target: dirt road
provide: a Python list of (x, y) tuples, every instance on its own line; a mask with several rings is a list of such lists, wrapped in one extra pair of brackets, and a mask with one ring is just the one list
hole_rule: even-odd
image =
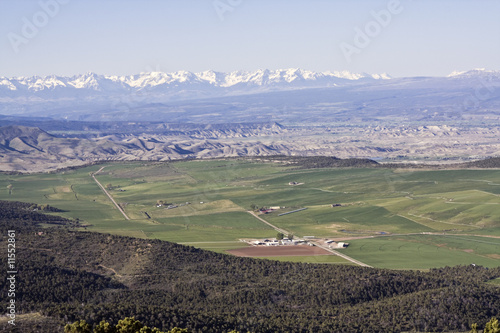
[(103, 185), (96, 179), (95, 175), (97, 174), (105, 168), (103, 167), (102, 166), (99, 170), (94, 173), (91, 173), (91, 176), (97, 184), (108, 197), (116, 207), (121, 213), (124, 217), (125, 219), (130, 220), (130, 219), (126, 214), (122, 208), (113, 198), (107, 191)]
[[(351, 262), (364, 267), (372, 267), (362, 262), (348, 256), (337, 251), (331, 249), (318, 243), (313, 241), (308, 241), (318, 247), (331, 253), (341, 257)], [(285, 235), (291, 234), (289, 232), (283, 229), (277, 227), (273, 225), (257, 215), (252, 211), (248, 211), (248, 213), (249, 213), (258, 219), (262, 222), (268, 225), (277, 231)]]
[(286, 236), (290, 234), (289, 232), (283, 229), (277, 227), (268, 222), (260, 217), (252, 211), (247, 211), (249, 214), (253, 215), (253, 216), (274, 229), (279, 232)]

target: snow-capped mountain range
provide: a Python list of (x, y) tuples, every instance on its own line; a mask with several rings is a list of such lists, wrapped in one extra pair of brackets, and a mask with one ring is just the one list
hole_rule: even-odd
[(488, 70), (484, 68), (477, 68), (467, 71), (455, 71), (449, 74), (447, 77), (452, 78), (487, 78), (500, 79), (500, 71), (496, 70)]
[(321, 123), (328, 119), (335, 121), (363, 115), (363, 119), (370, 119), (375, 115), (385, 114), (384, 119), (394, 119), (401, 115), (445, 119), (451, 114), (460, 119), (466, 111), (468, 119), (475, 118), (479, 109), (485, 115), (500, 111), (500, 71), (479, 69), (462, 72), (454, 72), (445, 77), (420, 77), (392, 78), (386, 74), (358, 74), (345, 71), (329, 72), (316, 72), (298, 69), (239, 71), (227, 73), (211, 71), (196, 73), (181, 71), (171, 73), (153, 72), (124, 76), (102, 75), (91, 73), (69, 77), (57, 76), (0, 78), (0, 115), (80, 120), (133, 120), (142, 119), (187, 122), (200, 122), (253, 121), (257, 119), (289, 120), (298, 123), (304, 119)]
[(28, 92), (35, 93), (43, 91), (68, 90), (80, 89), (114, 93), (120, 92), (130, 92), (130, 90), (148, 90), (162, 88), (167, 89), (181, 86), (185, 88), (190, 86), (195, 88), (206, 87), (233, 88), (275, 86), (289, 87), (308, 86), (333, 86), (351, 81), (368, 80), (391, 79), (388, 74), (358, 74), (345, 71), (325, 72), (316, 72), (297, 69), (269, 70), (265, 69), (252, 72), (238, 71), (228, 73), (209, 71), (194, 73), (186, 71), (180, 71), (171, 73), (151, 72), (125, 76), (99, 75), (94, 73), (90, 73), (68, 77), (54, 75), (43, 77), (36, 76), (28, 77), (16, 77), (12, 78), (0, 77), (0, 91), (4, 96), (6, 92)]

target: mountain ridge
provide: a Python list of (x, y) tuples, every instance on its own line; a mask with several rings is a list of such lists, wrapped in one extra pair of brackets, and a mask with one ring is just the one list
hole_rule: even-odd
[[(70, 76), (49, 75), (45, 76), (20, 76), (10, 77), (0, 76), (0, 90), (39, 92), (45, 90), (66, 88), (73, 89), (89, 89), (101, 91), (105, 88), (111, 88), (111, 91), (154, 88), (158, 86), (174, 84), (207, 84), (214, 87), (225, 88), (231, 88), (239, 85), (258, 86), (281, 84), (317, 83), (321, 86), (343, 82), (338, 80), (357, 81), (365, 79), (370, 80), (390, 80), (394, 78), (386, 73), (379, 74), (355, 73), (347, 71), (311, 71), (298, 68), (289, 68), (276, 70), (262, 69), (254, 71), (241, 71), (223, 72), (211, 70), (200, 72), (181, 71), (167, 72), (153, 71), (130, 75), (113, 75), (99, 74), (92, 72)], [(487, 70), (483, 68), (477, 68), (466, 71), (455, 71), (446, 76), (446, 78), (485, 77), (500, 77), (500, 70)]]
[(426, 163), (447, 164), (500, 156), (500, 144), (497, 139), (500, 135), (500, 129), (495, 127), (487, 128), (435, 126), (407, 127), (409, 126), (367, 128), (363, 127), (307, 128), (284, 126), (277, 123), (224, 124), (185, 124), (143, 123), (129, 126), (125, 123), (109, 123), (100, 131), (93, 123), (75, 124), (73, 128), (67, 127), (64, 131), (54, 130), (60, 122), (56, 122), (55, 127), (42, 129), (24, 126), (0, 126), (0, 171), (13, 172), (42, 172), (105, 161), (129, 161), (133, 160), (152, 161), (239, 157), (251, 156), (255, 157), (286, 156), (298, 159), (308, 156), (314, 156), (319, 160), (333, 156), (343, 159), (372, 159), (378, 161), (411, 163), (418, 160)]
[(304, 70), (296, 68), (287, 69), (247, 71), (219, 72), (211, 70), (200, 72), (179, 71), (175, 72), (143, 72), (139, 74), (118, 76), (114, 75), (102, 75), (91, 72), (79, 75), (69, 76), (61, 76), (51, 75), (47, 76), (13, 77), (0, 77), (0, 88), (16, 91), (23, 88), (28, 91), (35, 92), (47, 89), (68, 88), (101, 90), (105, 84), (109, 87), (114, 84), (114, 89), (147, 89), (162, 85), (179, 84), (207, 84), (217, 87), (227, 88), (241, 84), (254, 85), (259, 86), (272, 84), (289, 83), (296, 81), (315, 81), (322, 80), (326, 82), (330, 79), (334, 81), (339, 79), (353, 81), (363, 79), (390, 79), (391, 77), (385, 73), (381, 74), (353, 73), (346, 71), (333, 71), (317, 72)]
[(367, 124), (394, 122), (399, 124), (417, 121), (449, 123), (450, 119), (459, 123), (472, 121), (477, 124), (500, 120), (500, 71), (477, 69), (464, 72), (456, 72), (447, 77), (426, 77), (392, 78), (383, 75), (355, 74), (348, 72), (315, 72), (298, 69), (281, 70), (262, 70), (251, 72), (238, 71), (229, 73), (210, 71), (195, 73), (184, 71), (169, 73), (155, 72), (124, 76), (108, 76), (91, 73), (70, 77), (60, 77), (56, 76), (6, 79), (0, 77), (0, 115), (46, 118), (83, 121), (160, 121), (172, 123), (232, 123), (274, 121), (289, 125), (340, 123), (350, 124), (363, 122)]
[(52, 170), (91, 163), (98, 161), (125, 160), (150, 160), (163, 161), (190, 158), (202, 158), (247, 156), (265, 156), (274, 155), (278, 152), (290, 154), (291, 149), (283, 144), (263, 141), (258, 136), (265, 135), (274, 135), (286, 132), (286, 128), (276, 123), (269, 124), (236, 124), (232, 127), (214, 126), (189, 130), (183, 133), (175, 129), (171, 131), (163, 129), (159, 135), (132, 135), (126, 133), (84, 138), (68, 137), (59, 137), (51, 134), (37, 127), (19, 126), (15, 125), (0, 127), (0, 171), (35, 172)]

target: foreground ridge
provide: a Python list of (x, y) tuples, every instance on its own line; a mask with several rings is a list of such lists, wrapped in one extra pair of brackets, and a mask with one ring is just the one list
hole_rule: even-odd
[[(464, 266), (433, 269), (427, 272), (389, 270), (337, 265), (282, 263), (266, 260), (233, 257), (162, 241), (77, 231), (64, 227), (38, 228), (37, 223), (44, 223), (44, 215), (37, 213), (23, 214), (32, 204), (1, 202), (0, 228), (3, 232), (16, 227), (19, 250), (19, 292), (16, 303), (22, 311), (39, 312), (45, 317), (39, 318), (38, 327), (46, 327), (39, 332), (56, 332), (58, 327), (81, 320), (93, 325), (105, 320), (114, 324), (123, 318), (134, 316), (147, 326), (167, 330), (173, 327), (183, 327), (192, 332), (225, 332), (233, 330), (248, 332), (278, 331), (299, 332), (306, 330), (318, 332), (346, 331), (379, 332), (468, 330), (471, 323), (477, 322), (481, 325), (490, 319), (490, 314), (500, 312), (497, 287), (483, 282), (500, 276), (500, 268), (488, 269), (477, 266)], [(32, 323), (27, 317), (17, 323), (20, 330), (29, 331)], [(8, 287), (4, 283), (2, 293)]]

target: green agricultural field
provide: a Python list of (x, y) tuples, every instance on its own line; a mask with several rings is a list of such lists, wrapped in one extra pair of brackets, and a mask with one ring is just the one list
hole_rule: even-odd
[(149, 237), (176, 242), (230, 241), (236, 241), (242, 238), (267, 238), (275, 236), (276, 232), (270, 227), (264, 224), (245, 212), (229, 212), (224, 213), (184, 216), (157, 219), (158, 225), (142, 228)]
[(414, 235), (410, 236), (379, 237), (367, 239), (360, 239), (349, 241), (349, 247), (339, 251), (372, 266), (377, 267), (395, 269), (425, 269), (439, 267), (474, 264), (489, 267), (496, 267), (500, 265), (500, 239), (496, 238), (450, 235)]
[[(246, 159), (174, 161), (170, 162), (116, 162), (47, 174), (12, 175), (0, 174), (0, 200), (13, 200), (47, 204), (63, 209), (62, 216), (81, 219), (88, 230), (184, 243), (221, 252), (241, 244), (240, 239), (271, 238), (276, 236), (276, 231), (247, 212), (253, 207), (285, 207), (259, 217), (297, 237), (310, 236), (333, 239), (356, 237), (383, 236), (349, 241), (351, 245), (342, 251), (354, 258), (376, 267), (424, 269), (439, 266), (473, 263), (490, 266), (500, 266), (500, 251), (497, 245), (500, 235), (500, 170), (400, 170), (377, 168), (368, 169), (352, 168), (297, 169), (283, 164), (258, 162)], [(131, 219), (127, 221), (89, 175), (104, 167), (96, 176)], [(299, 208), (308, 208), (302, 211), (282, 216), (277, 215)], [(308, 263), (310, 258), (291, 258)], [(299, 185), (288, 185), (294, 181)]]
[(309, 235), (329, 238), (330, 237), (350, 235), (358, 235), (388, 233), (405, 233), (428, 232), (433, 230), (430, 228), (393, 213), (383, 207), (366, 203), (357, 203), (347, 207), (313, 206), (303, 211), (283, 216), (278, 216), (278, 212), (274, 212), (265, 217), (267, 220), (279, 227), (292, 232), (296, 232), (301, 235)]

